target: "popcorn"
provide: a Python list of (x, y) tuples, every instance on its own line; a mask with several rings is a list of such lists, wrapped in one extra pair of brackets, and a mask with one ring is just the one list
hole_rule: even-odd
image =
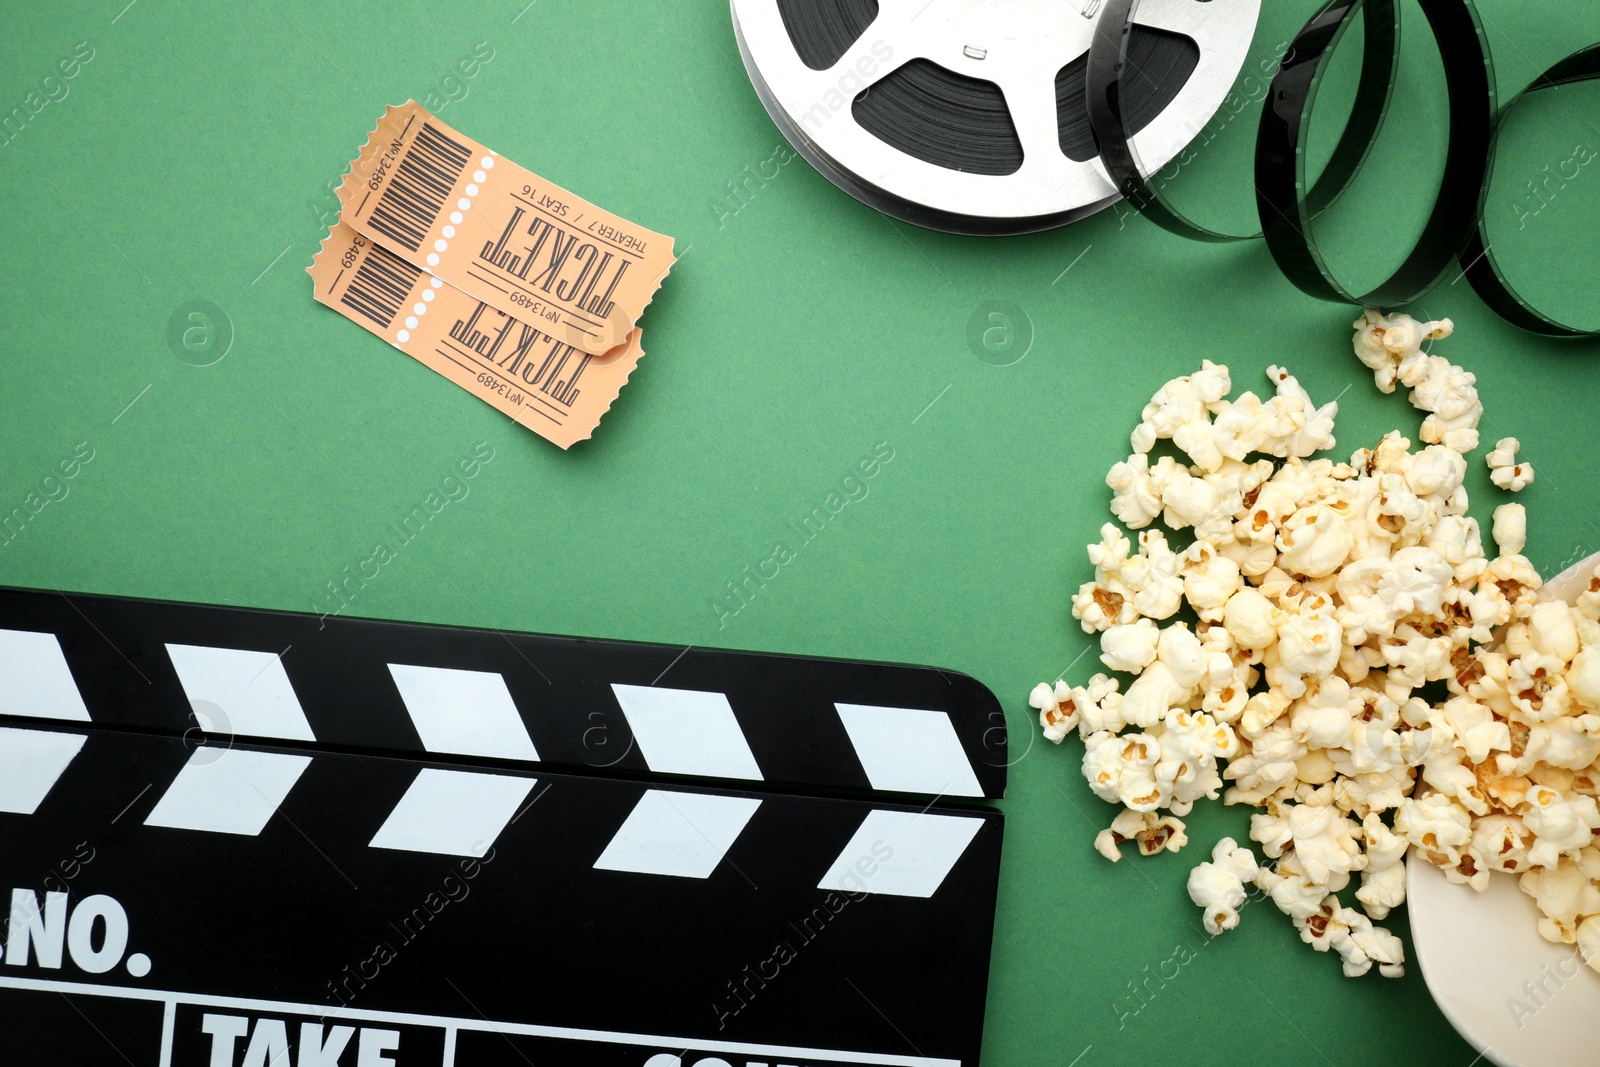
[(1541, 723), (1558, 717), (1567, 711), (1570, 696), (1563, 676), (1567, 664), (1555, 657), (1530, 650), (1510, 662), (1507, 682), (1510, 700), (1514, 710), (1510, 716), (1527, 724)]
[(1348, 747), (1351, 738), (1355, 708), (1348, 683), (1336, 676), (1324, 680), (1316, 689), (1294, 704), (1291, 713), (1291, 724), (1296, 736), (1308, 746), (1318, 750)]
[(1071, 695), (1071, 689), (1061, 679), (1052, 687), (1046, 683), (1038, 684), (1030, 695), (1029, 704), (1040, 711), (1040, 722), (1047, 740), (1060, 744), (1076, 723), (1078, 709)]
[(1204, 477), (1195, 477), (1185, 468), (1171, 461), (1159, 464), (1150, 478), (1161, 497), (1163, 507), (1161, 518), (1170, 528), (1177, 529), (1206, 524), (1217, 511), (1218, 486)]
[(1439, 520), (1425, 542), (1426, 546), (1435, 550), (1454, 570), (1454, 578), (1457, 583), (1468, 584), (1488, 567), (1484, 556), (1481, 535), (1477, 520), (1461, 515), (1446, 515)]
[(1387, 930), (1373, 926), (1367, 917), (1350, 909), (1339, 906), (1337, 899), (1329, 895), (1312, 916), (1294, 921), (1302, 940), (1325, 953), (1331, 946), (1341, 958), (1345, 977), (1359, 977), (1367, 973), (1375, 962), (1379, 964), (1380, 974), (1390, 978), (1403, 976), (1403, 947), (1397, 938)]
[(1379, 581), (1378, 594), (1400, 616), (1410, 615), (1437, 616), (1441, 614), (1448, 587), (1453, 578), (1454, 569), (1435, 549), (1419, 545), (1397, 550), (1391, 559), (1389, 568)]
[(1474, 765), (1488, 760), (1491, 751), (1509, 751), (1511, 746), (1509, 726), (1495, 717), (1489, 708), (1466, 696), (1456, 696), (1435, 709), (1430, 709), (1430, 720), (1442, 734), (1442, 739), (1453, 750), (1459, 751)]
[(1104, 800), (1120, 803), (1136, 812), (1154, 812), (1169, 795), (1156, 783), (1155, 770), (1161, 756), (1161, 746), (1157, 739), (1144, 734), (1117, 735), (1104, 731), (1086, 739), (1083, 761), (1083, 773), (1094, 792)]
[(1342, 515), (1326, 505), (1319, 504), (1304, 508), (1292, 514), (1278, 533), (1277, 542), (1280, 553), (1280, 566), (1293, 573), (1311, 577), (1324, 577), (1332, 574), (1345, 562), (1354, 544)]
[(1207, 405), (1215, 403), (1232, 391), (1228, 368), (1214, 365), (1207, 359), (1198, 373), (1173, 380), (1161, 388), (1144, 409), (1141, 422), (1131, 436), (1134, 453), (1148, 453), (1157, 439), (1170, 439), (1204, 470), (1217, 470), (1223, 460), (1214, 440)]
[(1268, 368), (1268, 375), (1277, 385), (1277, 395), (1265, 406), (1276, 409), (1272, 435), (1262, 441), (1258, 451), (1279, 456), (1305, 457), (1334, 446), (1335, 442), (1332, 432), (1338, 409), (1336, 401), (1317, 409), (1307, 393), (1287, 370), (1274, 366)]
[(1158, 620), (1170, 617), (1182, 605), (1183, 581), (1178, 572), (1179, 558), (1168, 546), (1165, 536), (1158, 529), (1140, 534), (1140, 552), (1129, 560), (1123, 571), (1127, 584), (1134, 593), (1133, 601), (1135, 609), (1141, 615)]
[(1095, 849), (1112, 862), (1120, 862), (1121, 854), (1118, 846), (1146, 829), (1157, 818), (1152, 814), (1123, 809), (1113, 820), (1110, 826), (1097, 834), (1094, 843)]
[(1580, 858), (1568, 858), (1554, 866), (1530, 870), (1520, 876), (1519, 887), (1534, 900), (1542, 916), (1538, 924), (1539, 934), (1551, 942), (1571, 944), (1576, 942), (1580, 919), (1600, 914), (1600, 889), (1594, 882), (1599, 855), (1593, 847), (1584, 850), (1585, 855)]
[(1580, 770), (1587, 768), (1600, 756), (1600, 715), (1587, 714), (1580, 716), (1565, 716), (1532, 728), (1527, 745), (1527, 755), (1545, 766), (1544, 773), (1553, 777), (1552, 771), (1561, 769)]
[(1236, 755), (1241, 744), (1229, 725), (1219, 723), (1203, 712), (1180, 711), (1173, 714), (1156, 730), (1162, 746), (1162, 762), (1157, 766), (1156, 781), (1172, 791), (1171, 809), (1185, 815), (1193, 802), (1203, 796), (1216, 799), (1223, 784), (1215, 760)]
[(1086, 741), (1092, 735), (1103, 732), (1115, 734), (1128, 725), (1121, 712), (1122, 695), (1119, 691), (1120, 682), (1103, 674), (1097, 674), (1091, 678), (1087, 687), (1072, 689), (1072, 699), (1078, 711), (1078, 728), (1080, 737)]
[(1422, 362), (1410, 399), (1412, 406), (1430, 413), (1421, 426), (1420, 437), (1424, 442), (1441, 444), (1463, 454), (1476, 450), (1479, 443), (1478, 425), (1484, 411), (1475, 386), (1476, 377), (1438, 356), (1431, 356)]
[(1183, 596), (1203, 620), (1219, 620), (1227, 603), (1244, 585), (1239, 563), (1220, 553), (1213, 545), (1203, 540), (1197, 540), (1182, 554), (1180, 570), (1184, 584)]
[(1372, 925), (1366, 917), (1349, 909), (1339, 909), (1338, 917), (1349, 929), (1348, 940), (1335, 946), (1343, 961), (1343, 972), (1346, 977), (1361, 977), (1376, 963), (1381, 977), (1396, 978), (1404, 976), (1404, 951), (1402, 943), (1398, 937), (1386, 929)]
[(1537, 867), (1555, 867), (1563, 854), (1571, 854), (1589, 844), (1596, 829), (1600, 829), (1600, 812), (1593, 797), (1581, 796), (1566, 797), (1556, 790), (1538, 784), (1527, 791), (1523, 821), (1535, 840), (1528, 853), (1529, 863)]
[(1528, 617), (1536, 603), (1536, 593), (1542, 586), (1542, 580), (1527, 559), (1521, 555), (1506, 555), (1502, 554), (1490, 562), (1479, 582), (1479, 589), (1483, 588), (1486, 583), (1493, 586), (1495, 594), (1504, 598), (1509, 603), (1510, 617), (1519, 619)]
[(1186, 706), (1192, 694), (1192, 687), (1179, 684), (1166, 660), (1159, 659), (1136, 678), (1123, 697), (1120, 711), (1127, 724), (1143, 729), (1157, 725), (1174, 709)]
[(1575, 614), (1569, 605), (1559, 601), (1539, 603), (1530, 613), (1527, 622), (1531, 644), (1535, 651), (1560, 661), (1563, 665), (1577, 656), (1581, 647)]
[(1306, 878), (1329, 891), (1336, 892), (1348, 884), (1350, 872), (1365, 868), (1366, 859), (1356, 841), (1359, 825), (1334, 808), (1331, 794), (1316, 797), (1317, 803), (1304, 803), (1284, 806), (1282, 815), (1256, 814), (1251, 817), (1251, 837), (1262, 844), (1265, 854), (1274, 858), (1282, 856), (1285, 849), (1292, 847)]
[[(1133, 677), (1126, 687), (1100, 673), (1079, 689), (1062, 682), (1037, 686), (1030, 697), (1047, 738), (1059, 744), (1074, 727), (1084, 742), (1083, 772), (1095, 794), (1122, 809), (1094, 846), (1113, 861), (1129, 839), (1145, 854), (1179, 850), (1189, 840), (1182, 820), (1203, 797), (1254, 807), (1249, 828), (1266, 861), (1227, 838), (1189, 874), (1188, 890), (1212, 935), (1236, 926), (1249, 883), (1263, 890), (1313, 949), (1338, 955), (1346, 976), (1404, 974), (1402, 943), (1378, 922), (1404, 903), (1406, 857), (1436, 864), (1451, 881), (1481, 891), (1496, 873), (1515, 875), (1541, 910), (1544, 937), (1587, 946), (1591, 967), (1600, 967), (1600, 649), (1600, 566), (1574, 604), (1540, 602), (1541, 579), (1526, 557), (1527, 516), (1518, 503), (1495, 509), (1491, 559), (1477, 521), (1467, 514), (1466, 454), (1477, 448), (1483, 407), (1474, 375), (1428, 349), (1454, 326), (1368, 312), (1355, 325), (1354, 349), (1383, 393), (1404, 386), (1423, 417), (1416, 443), (1397, 430), (1340, 462), (1316, 453), (1332, 447), (1337, 404), (1319, 406), (1286, 368), (1269, 367), (1274, 394), (1232, 397), (1229, 368), (1209, 363), (1155, 392), (1131, 437), (1132, 453), (1108, 473), (1112, 512), (1138, 539), (1107, 523), (1088, 553), (1095, 575), (1073, 596), (1072, 615), (1099, 640), (1105, 668)], [(1515, 462), (1519, 442), (1507, 437), (1488, 456), (1495, 484), (1518, 489), (1532, 480), (1532, 467)], [(1186, 460), (1149, 457), (1158, 440), (1170, 440)], [(1181, 553), (1168, 542), (1168, 530), (1193, 532)], [(1338, 898), (1358, 874), (1354, 909)]]
[(1515, 438), (1503, 438), (1485, 457), (1491, 473), (1491, 481), (1500, 488), (1513, 492), (1519, 492), (1535, 480), (1535, 471), (1530, 463), (1517, 463), (1515, 457), (1520, 448), (1520, 442)]
[(1160, 630), (1152, 620), (1141, 618), (1132, 623), (1114, 625), (1101, 633), (1101, 660), (1109, 669), (1129, 673), (1138, 673), (1155, 661)]
[[(1421, 799), (1407, 798), (1398, 806), (1394, 819), (1394, 830), (1426, 854), (1439, 866), (1453, 866), (1459, 856), (1459, 849), (1472, 839), (1471, 815), (1450, 796), (1435, 792)], [(1433, 857), (1448, 857), (1448, 862), (1440, 862)]]
[(1356, 324), (1355, 353), (1362, 362), (1375, 372), (1375, 382), (1382, 393), (1393, 393), (1397, 380), (1404, 380), (1407, 385), (1415, 385), (1416, 367), (1427, 357), (1420, 347), (1424, 342), (1446, 338), (1453, 332), (1453, 324), (1449, 319), (1421, 324), (1406, 315), (1389, 319), (1369, 309)]
[(1228, 599), (1224, 607), (1223, 620), (1227, 629), (1243, 647), (1262, 651), (1278, 640), (1278, 628), (1284, 621), (1283, 612), (1253, 587), (1244, 587)]
[(1281, 858), (1274, 869), (1263, 865), (1258, 871), (1255, 884), (1267, 893), (1278, 909), (1295, 921), (1308, 920), (1320, 910), (1328, 894), (1326, 890), (1307, 877), (1299, 867), (1295, 856), (1291, 853)]
[(1430, 445), (1414, 456), (1404, 471), (1404, 477), (1409, 488), (1419, 497), (1432, 497), (1442, 504), (1449, 502), (1463, 483), (1467, 469), (1466, 459), (1459, 453), (1438, 445)]
[(1145, 829), (1135, 835), (1141, 855), (1149, 857), (1163, 851), (1178, 852), (1188, 841), (1183, 820), (1175, 816), (1168, 815), (1154, 818)]
[(1575, 701), (1591, 707), (1600, 707), (1600, 646), (1588, 645), (1574, 657), (1564, 677), (1569, 692)]
[(1192, 870), (1188, 878), (1187, 891), (1192, 901), (1204, 911), (1203, 924), (1208, 934), (1215, 936), (1236, 927), (1239, 922), (1239, 910), (1248, 895), (1244, 886), (1256, 878), (1260, 870), (1250, 849), (1239, 847), (1232, 838), (1222, 838), (1213, 849), (1211, 861), (1201, 863)]
[(1529, 869), (1527, 849), (1531, 835), (1519, 817), (1505, 815), (1491, 815), (1477, 820), (1470, 850), (1482, 858), (1487, 867), (1512, 874), (1520, 874)]
[(1277, 631), (1277, 643), (1270, 649), (1264, 661), (1268, 683), (1292, 698), (1303, 695), (1308, 683), (1329, 676), (1337, 665), (1342, 645), (1342, 627), (1331, 614), (1291, 612), (1287, 614)]
[(1162, 629), (1158, 644), (1158, 658), (1167, 668), (1178, 685), (1191, 689), (1199, 685), (1205, 676), (1208, 658), (1200, 640), (1182, 623)]
[(1513, 437), (1507, 437), (1499, 440), (1494, 448), (1487, 453), (1485, 458), (1488, 467), (1492, 471), (1513, 466), (1515, 462), (1515, 456), (1520, 450), (1520, 441)]
[(1399, 765), (1384, 771), (1341, 777), (1334, 784), (1336, 803), (1340, 808), (1362, 817), (1372, 813), (1397, 809), (1414, 788), (1415, 772), (1410, 766)]
[(1362, 874), (1362, 883), (1355, 895), (1370, 918), (1382, 920), (1394, 908), (1404, 903), (1406, 888), (1404, 858), (1408, 843), (1405, 838), (1390, 831), (1376, 814), (1367, 814), (1362, 823), (1367, 865)]
[(1129, 840), (1135, 840), (1142, 855), (1149, 856), (1164, 851), (1178, 851), (1187, 841), (1184, 822), (1175, 816), (1158, 816), (1151, 813), (1124, 809), (1113, 821), (1110, 827), (1097, 834), (1094, 844), (1095, 849), (1114, 863), (1121, 860), (1119, 845)]
[(1106, 630), (1113, 626), (1130, 623), (1138, 619), (1138, 613), (1131, 600), (1130, 591), (1125, 588), (1099, 582), (1084, 583), (1073, 599), (1071, 609), (1073, 617), (1080, 620), (1084, 632), (1091, 633)]
[(1600, 565), (1597, 565), (1587, 588), (1580, 594), (1575, 602), (1575, 606), (1579, 612), (1591, 620), (1600, 618)]
[(1576, 931), (1576, 940), (1586, 964), (1600, 974), (1600, 916), (1589, 916), (1580, 923)]
[(1160, 494), (1151, 480), (1147, 456), (1137, 452), (1124, 462), (1114, 465), (1107, 475), (1106, 484), (1114, 493), (1111, 505), (1112, 513), (1130, 529), (1140, 529), (1149, 525), (1162, 512), (1163, 506)]
[(1089, 546), (1088, 551), (1089, 560), (1095, 567), (1096, 581), (1102, 583), (1120, 579), (1122, 569), (1128, 562), (1132, 549), (1131, 541), (1114, 524), (1106, 523), (1100, 528), (1101, 540), (1098, 544)]

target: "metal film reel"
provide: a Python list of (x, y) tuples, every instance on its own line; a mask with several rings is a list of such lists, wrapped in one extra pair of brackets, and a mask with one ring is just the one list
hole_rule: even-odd
[[(1089, 47), (1101, 25), (1101, 0), (731, 0), (735, 34), (751, 81), (771, 117), (796, 150), (831, 181), (861, 201), (897, 219), (948, 232), (993, 235), (1033, 232), (1077, 221), (1121, 198), (1101, 163), (1088, 119), (1085, 89)], [(1125, 105), (1130, 129), (1138, 132), (1141, 158), (1153, 171), (1165, 166), (1199, 134), (1227, 96), (1250, 48), (1261, 0), (1147, 0), (1140, 8), (1128, 46), (1140, 70), (1154, 73), (1128, 86)]]

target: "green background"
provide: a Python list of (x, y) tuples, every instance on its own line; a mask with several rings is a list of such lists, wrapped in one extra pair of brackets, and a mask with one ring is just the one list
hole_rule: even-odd
[[(8, 7), (0, 22), (0, 112), (9, 112), (86, 39), (95, 55), (0, 153), (1, 271), (9, 292), (0, 387), (0, 514), (20, 505), (81, 441), (96, 457), (0, 551), (0, 583), (295, 610), (329, 610), (328, 588), (481, 441), (496, 459), (356, 597), (351, 613), (399, 619), (933, 664), (973, 673), (1000, 696), (1012, 729), (1014, 764), (985, 1041), (985, 1064), (1177, 1062), (1471, 1063), (1475, 1055), (1434, 1009), (1420, 975), (1347, 981), (1272, 909), (1252, 903), (1239, 930), (1210, 944), (1183, 889), (1187, 871), (1224, 832), (1244, 837), (1248, 813), (1211, 804), (1194, 815), (1186, 853), (1108, 865), (1089, 844), (1113, 813), (1081, 781), (1078, 743), (1043, 744), (1025, 697), (1037, 680), (1088, 676), (1096, 662), (1067, 609), (1109, 500), (1102, 480), (1154, 388), (1208, 358), (1231, 366), (1237, 389), (1266, 390), (1265, 367), (1286, 363), (1319, 401), (1340, 397), (1340, 452), (1420, 422), (1402, 396), (1381, 397), (1348, 348), (1353, 310), (1306, 299), (1280, 277), (1262, 247), (1194, 245), (1115, 211), (1057, 232), (1000, 241), (946, 236), (891, 222), (840, 193), (797, 158), (741, 201), (728, 192), (784, 143), (750, 89), (720, 0), (345, 7), (108, 1)], [(676, 236), (680, 260), (644, 318), (646, 358), (593, 440), (564, 453), (318, 304), (303, 273), (336, 207), (329, 189), (385, 104), (426, 97), (480, 41), (495, 53), (440, 117), (511, 158), (639, 223)], [(1528, 555), (1544, 574), (1600, 547), (1593, 438), (1600, 356), (1516, 332), (1449, 278), (1414, 311), (1458, 324), (1440, 350), (1479, 375), (1486, 443), (1515, 434), (1534, 464)], [(1580, 86), (1544, 95), (1512, 129), (1489, 209), (1506, 256), (1554, 306), (1600, 323), (1591, 253), (1600, 232), (1600, 179), (1585, 171), (1518, 228), (1517, 197), (1580, 144), (1600, 146), (1596, 93)], [(1409, 4), (1407, 63), (1392, 123), (1357, 187), (1325, 222), (1326, 247), (1343, 274), (1374, 281), (1409, 248), (1439, 166), (1442, 107), (1431, 40)], [(1600, 8), (1555, 0), (1481, 2), (1501, 81), (1513, 90), (1572, 47), (1600, 39)], [(735, 616), (719, 619), (714, 600), (882, 441), (895, 451), (869, 489)], [(1248, 220), (1247, 121), (1238, 121), (1184, 177), (1175, 195), (1215, 221)], [(166, 342), (169, 315), (194, 298), (220, 305), (235, 333), (224, 359), (203, 368), (177, 358)], [(1016, 305), (1018, 341), (996, 367), (968, 346), (968, 320), (991, 299)], [(1271, 55), (1311, 5), (1271, 0), (1255, 52)], [(1140, 1003), (1129, 991), (1177, 953), (1190, 961)], [(1469, 482), (1484, 520), (1496, 502), (1478, 453)]]

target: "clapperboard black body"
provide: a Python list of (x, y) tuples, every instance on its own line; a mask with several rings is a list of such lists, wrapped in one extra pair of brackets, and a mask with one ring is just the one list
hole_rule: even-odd
[(961, 803), (1004, 793), (1005, 723), (993, 695), (967, 676), (931, 669), (0, 589), (0, 898), (7, 907), (0, 981), (0, 1042), (8, 1064), (258, 1067), (586, 1064), (639, 1067), (975, 1064), (979, 1055), (1002, 831), (999, 812)]

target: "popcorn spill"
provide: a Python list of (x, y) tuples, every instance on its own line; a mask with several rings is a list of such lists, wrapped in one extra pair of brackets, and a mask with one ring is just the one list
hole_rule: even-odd
[[(1463, 484), (1483, 410), (1473, 375), (1422, 347), (1451, 335), (1453, 325), (1368, 312), (1355, 325), (1354, 350), (1386, 394), (1402, 384), (1424, 417), (1419, 451), (1397, 431), (1342, 463), (1315, 454), (1334, 446), (1335, 403), (1318, 406), (1286, 369), (1270, 367), (1274, 395), (1233, 398), (1229, 369), (1209, 362), (1157, 390), (1131, 437), (1132, 453), (1108, 472), (1112, 512), (1138, 539), (1108, 522), (1087, 552), (1095, 574), (1072, 599), (1072, 613), (1086, 632), (1100, 634), (1101, 662), (1131, 683), (1101, 672), (1080, 686), (1041, 684), (1029, 696), (1048, 739), (1059, 744), (1075, 730), (1084, 743), (1082, 771), (1096, 795), (1122, 809), (1094, 846), (1114, 862), (1129, 839), (1147, 856), (1188, 843), (1182, 819), (1201, 798), (1254, 806), (1250, 830), (1266, 861), (1227, 838), (1189, 875), (1188, 890), (1213, 935), (1235, 928), (1250, 883), (1266, 893), (1314, 949), (1339, 955), (1346, 976), (1404, 974), (1401, 941), (1375, 923), (1404, 902), (1407, 848), (1442, 868), (1450, 880), (1481, 890), (1495, 870), (1514, 875), (1539, 907), (1547, 940), (1600, 947), (1600, 671), (1600, 567), (1576, 606), (1536, 600), (1542, 581), (1525, 556), (1526, 510), (1503, 504), (1493, 515), (1494, 558), (1488, 557)], [(1517, 491), (1534, 478), (1508, 437), (1489, 456), (1495, 484)], [(1158, 440), (1169, 440), (1190, 462), (1148, 456)], [(1176, 551), (1156, 520), (1172, 531), (1193, 530), (1193, 543)], [(1359, 874), (1356, 910), (1336, 896)], [(1431, 701), (1420, 690), (1442, 682), (1448, 698)], [(1187, 607), (1196, 624), (1173, 618)]]

